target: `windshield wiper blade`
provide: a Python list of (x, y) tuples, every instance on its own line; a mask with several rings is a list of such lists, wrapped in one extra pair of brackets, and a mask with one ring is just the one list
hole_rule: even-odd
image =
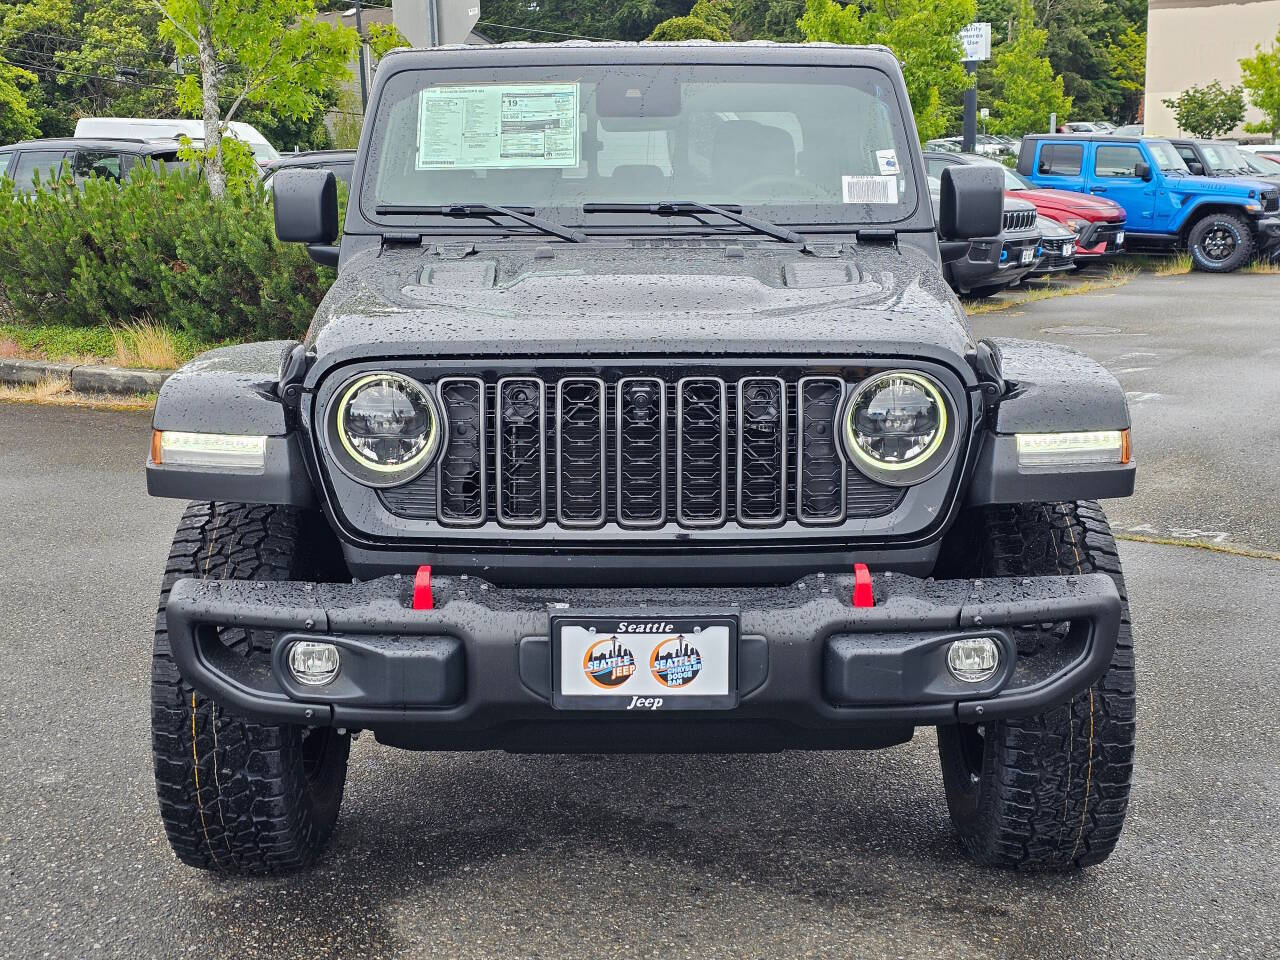
[(583, 213), (606, 212), (617, 213), (646, 212), (662, 216), (671, 216), (699, 212), (718, 215), (748, 228), (755, 232), (787, 242), (807, 246), (809, 241), (802, 235), (786, 227), (742, 213), (740, 206), (720, 206), (702, 202), (685, 200), (677, 201), (672, 200), (646, 203), (587, 203), (583, 205)]
[(499, 215), (511, 218), (547, 234), (559, 237), (567, 241), (581, 243), (587, 241), (587, 236), (580, 231), (534, 215), (531, 208), (502, 206), (486, 203), (453, 203), (440, 205), (419, 206), (407, 205), (378, 205), (374, 211), (379, 215), (438, 215), (462, 218), (489, 218)]

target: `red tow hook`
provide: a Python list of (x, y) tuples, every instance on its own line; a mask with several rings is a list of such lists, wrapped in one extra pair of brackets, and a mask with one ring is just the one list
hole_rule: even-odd
[(854, 568), (855, 584), (852, 598), (853, 606), (867, 608), (875, 606), (872, 582), (868, 567), (863, 563), (855, 563)]
[(412, 608), (416, 610), (434, 610), (434, 600), (431, 583), (431, 565), (421, 565), (416, 572), (414, 582)]

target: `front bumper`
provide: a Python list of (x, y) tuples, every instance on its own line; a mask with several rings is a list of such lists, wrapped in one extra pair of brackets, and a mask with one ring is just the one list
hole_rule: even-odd
[(1280, 216), (1273, 215), (1264, 217), (1255, 223), (1258, 240), (1258, 245), (1261, 253), (1268, 254), (1280, 252)]
[[(186, 681), (234, 713), (268, 721), (373, 730), (380, 740), (421, 749), (604, 750), (755, 750), (883, 745), (908, 739), (913, 726), (990, 720), (1039, 712), (1080, 692), (1104, 672), (1113, 654), (1122, 606), (1112, 579), (1102, 574), (1016, 579), (936, 581), (886, 573), (874, 576), (875, 607), (852, 606), (853, 575), (817, 574), (787, 587), (730, 589), (540, 590), (499, 589), (471, 577), (436, 578), (433, 610), (412, 610), (412, 581), (395, 576), (349, 585), (184, 579), (173, 586), (166, 610), (170, 648)], [(559, 710), (552, 707), (552, 618), (594, 616), (737, 617), (736, 706), (726, 710), (683, 710), (677, 713)], [(343, 667), (338, 680), (323, 688), (304, 688), (286, 670), (286, 649), (299, 638), (323, 640), (340, 646)], [(1002, 651), (1002, 666), (990, 680), (970, 686), (952, 678), (943, 665), (950, 640), (977, 635), (994, 637)], [(220, 628), (252, 629), (273, 651), (269, 662), (241, 657), (224, 639)]]

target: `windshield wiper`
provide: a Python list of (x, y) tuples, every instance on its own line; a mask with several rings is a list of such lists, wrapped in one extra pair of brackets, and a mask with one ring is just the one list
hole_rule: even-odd
[(646, 203), (611, 203), (607, 202), (587, 203), (583, 205), (583, 213), (607, 212), (613, 213), (646, 212), (661, 216), (672, 216), (700, 212), (718, 215), (748, 228), (755, 232), (787, 242), (807, 246), (809, 241), (800, 234), (786, 227), (742, 213), (740, 206), (721, 206), (695, 201), (661, 201)]
[(588, 239), (584, 233), (546, 219), (533, 215), (532, 208), (500, 206), (486, 203), (454, 203), (450, 204), (424, 206), (402, 205), (378, 205), (374, 211), (379, 215), (438, 215), (461, 218), (491, 218), (498, 215), (505, 216), (532, 227), (542, 232), (572, 242), (583, 243)]

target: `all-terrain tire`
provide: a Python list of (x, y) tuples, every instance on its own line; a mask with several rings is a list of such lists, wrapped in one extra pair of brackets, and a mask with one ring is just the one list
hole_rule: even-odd
[(970, 545), (956, 550), (957, 566), (948, 575), (981, 577), (1050, 575), (1101, 572), (1112, 576), (1124, 604), (1116, 649), (1107, 672), (1087, 690), (1039, 715), (979, 725), (944, 726), (938, 729), (941, 764), (950, 815), (967, 853), (981, 864), (1030, 870), (1069, 869), (1100, 863), (1111, 854), (1121, 833), (1129, 798), (1135, 739), (1135, 686), (1132, 638), (1123, 573), (1107, 520), (1095, 502), (1012, 505), (987, 508), (966, 517), (956, 536)]
[[(1250, 226), (1242, 217), (1227, 213), (1212, 213), (1203, 217), (1192, 226), (1187, 235), (1187, 248), (1197, 269), (1207, 272), (1224, 273), (1231, 272), (1244, 266), (1253, 259), (1256, 243)], [(1230, 245), (1230, 252), (1224, 256), (1222, 252), (1226, 248), (1223, 244)]]
[[(172, 585), (181, 578), (267, 580), (316, 579), (321, 570), (316, 558), (332, 559), (334, 547), (319, 517), (285, 506), (192, 502), (179, 523), (165, 572), (156, 624), (151, 690), (154, 768), (160, 812), (170, 844), (180, 861), (193, 867), (236, 874), (274, 874), (309, 867), (324, 848), (339, 813), (347, 765), (350, 737), (327, 727), (312, 728), (256, 722), (234, 715), (185, 683), (170, 653), (165, 610)], [(229, 629), (221, 631), (220, 640), (246, 658), (268, 659), (272, 635), (264, 632)]]

